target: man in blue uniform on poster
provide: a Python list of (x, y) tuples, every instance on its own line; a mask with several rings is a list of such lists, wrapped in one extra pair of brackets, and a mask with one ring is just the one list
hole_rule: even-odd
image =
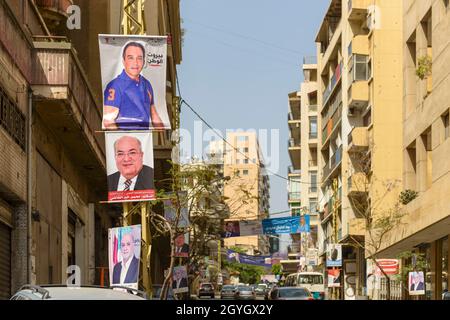
[(125, 45), (122, 55), (124, 68), (121, 74), (110, 82), (106, 87), (104, 94), (103, 123), (103, 128), (110, 130), (144, 130), (152, 128), (164, 128), (164, 125), (156, 110), (153, 89), (149, 81), (140, 74), (144, 65), (145, 53), (145, 49), (143, 45), (137, 42), (130, 42)]

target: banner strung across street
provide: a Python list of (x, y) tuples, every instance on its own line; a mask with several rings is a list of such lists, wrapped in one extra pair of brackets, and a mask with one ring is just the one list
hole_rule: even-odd
[(222, 233), (223, 238), (268, 234), (283, 234), (288, 233), (288, 234), (304, 232), (310, 232), (310, 215), (305, 215), (303, 216), (257, 220), (238, 220), (226, 221), (224, 225), (224, 229)]
[(300, 233), (300, 217), (290, 217), (270, 219), (266, 219), (262, 220), (263, 234), (291, 234)]
[(138, 289), (141, 242), (141, 225), (134, 225), (125, 227), (109, 229), (108, 238), (108, 246), (110, 285), (118, 285)]
[(99, 36), (99, 43), (103, 96), (103, 117), (102, 126), (103, 130), (135, 130), (170, 129), (170, 121), (167, 110), (166, 100), (167, 36), (100, 35)]
[(236, 252), (232, 250), (228, 249), (227, 252), (227, 260), (231, 262), (237, 262), (237, 263), (253, 265), (265, 267), (271, 267), (271, 256), (254, 256)]
[(146, 201), (155, 199), (154, 175), (153, 146), (152, 134), (148, 132), (107, 132), (105, 137), (106, 143), (107, 178), (108, 186), (108, 202)]

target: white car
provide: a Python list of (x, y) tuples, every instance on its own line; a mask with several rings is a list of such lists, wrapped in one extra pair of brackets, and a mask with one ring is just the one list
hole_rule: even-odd
[(147, 296), (144, 292), (128, 288), (117, 286), (109, 287), (82, 286), (78, 287), (70, 287), (63, 285), (47, 285), (43, 286), (29, 285), (24, 285), (18, 292), (11, 297), (11, 300), (146, 300)]

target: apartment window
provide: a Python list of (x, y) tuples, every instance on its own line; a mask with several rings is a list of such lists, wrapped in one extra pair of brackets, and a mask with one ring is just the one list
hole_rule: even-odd
[(316, 139), (317, 137), (317, 117), (315, 116), (311, 117), (310, 118), (309, 125), (310, 139)]
[(238, 141), (240, 142), (244, 142), (248, 141), (248, 136), (238, 136)]
[(248, 175), (249, 174), (249, 170), (243, 170), (243, 175)]
[(349, 73), (349, 85), (350, 85), (355, 81), (365, 81), (369, 79), (370, 75), (371, 69), (369, 66), (369, 57), (365, 55), (360, 55), (354, 54), (351, 58)]
[(314, 171), (310, 172), (310, 187), (309, 191), (312, 193), (318, 192), (317, 191), (317, 171)]
[(244, 159), (244, 164), (249, 164), (249, 160), (248, 159)]
[(244, 150), (245, 153), (248, 153), (249, 152), (249, 148), (247, 147), (245, 147)]
[(7, 96), (6, 92), (0, 87), (0, 125), (21, 148), (25, 151), (26, 141), (26, 132), (25, 117), (20, 110), (15, 102)]
[(312, 213), (316, 213), (317, 211), (317, 198), (312, 198), (310, 199), (309, 200), (309, 212)]
[(450, 136), (450, 132), (449, 117), (449, 113), (447, 110), (447, 113), (443, 116), (442, 117), (444, 129), (444, 135), (445, 139), (449, 138)]

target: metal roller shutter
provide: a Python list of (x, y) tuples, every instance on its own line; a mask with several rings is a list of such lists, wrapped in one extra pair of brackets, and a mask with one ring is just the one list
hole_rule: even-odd
[(11, 298), (11, 231), (9, 227), (5, 225), (0, 222), (0, 300), (7, 299)]

